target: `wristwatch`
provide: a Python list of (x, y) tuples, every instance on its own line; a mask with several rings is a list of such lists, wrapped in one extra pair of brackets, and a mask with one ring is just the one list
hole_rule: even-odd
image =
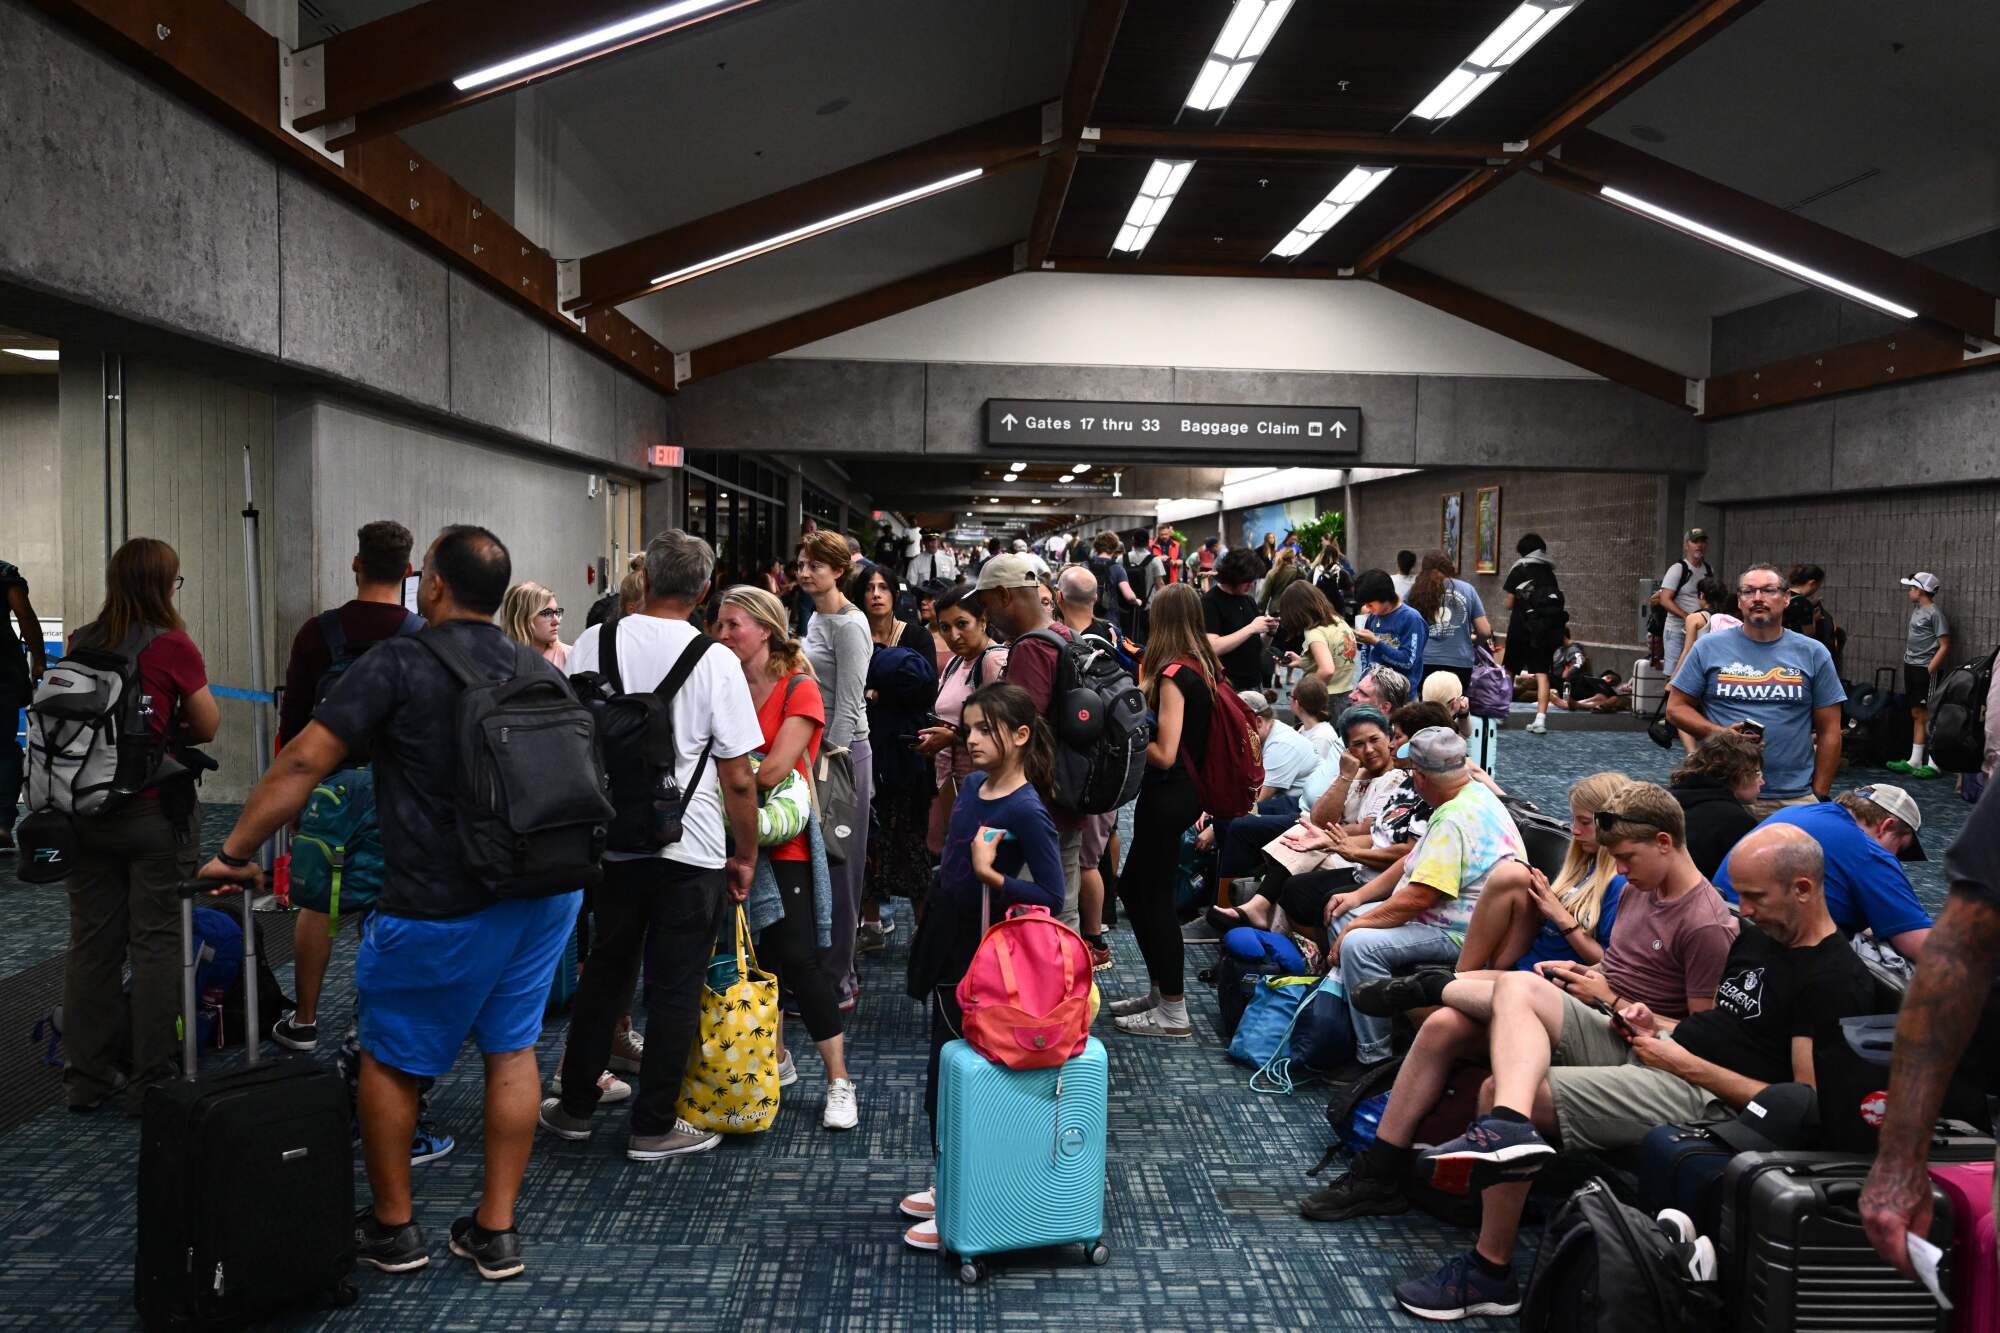
[(253, 862), (253, 858), (238, 858), (229, 854), (224, 850), (218, 849), (215, 859), (226, 867), (233, 869), (240, 869), (249, 867)]

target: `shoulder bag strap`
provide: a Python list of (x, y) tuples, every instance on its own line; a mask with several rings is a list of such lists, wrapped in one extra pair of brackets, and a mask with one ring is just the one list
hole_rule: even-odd
[(599, 659), (600, 670), (609, 684), (614, 695), (626, 693), (617, 657), (617, 621), (623, 617), (611, 616), (600, 624)]
[(317, 620), (320, 631), (330, 662), (339, 660), (347, 645), (347, 639), (338, 608), (320, 613)]
[(418, 641), (466, 688), (495, 683), (489, 678), (482, 677), (462, 649), (441, 632), (441, 627), (435, 627), (417, 636)]
[(655, 689), (654, 693), (664, 698), (673, 698), (699, 663), (700, 659), (710, 648), (719, 646), (718, 641), (698, 632), (696, 638), (685, 648), (671, 669)]

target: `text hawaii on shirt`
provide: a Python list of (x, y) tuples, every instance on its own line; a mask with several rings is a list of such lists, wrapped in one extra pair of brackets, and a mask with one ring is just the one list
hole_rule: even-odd
[(1789, 629), (1769, 643), (1752, 640), (1739, 628), (1704, 635), (1689, 651), (1671, 685), (1694, 699), (1702, 714), (1721, 727), (1749, 720), (1764, 727), (1763, 799), (1788, 800), (1810, 794), (1814, 763), (1813, 710), (1842, 703), (1847, 698), (1825, 646)]

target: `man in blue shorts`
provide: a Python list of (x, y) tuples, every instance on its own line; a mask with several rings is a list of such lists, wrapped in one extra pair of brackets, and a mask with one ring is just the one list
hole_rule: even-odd
[[(1824, 852), (1824, 890), (1828, 910), (1838, 928), (1850, 936), (1864, 928), (1915, 964), (1933, 922), (1920, 903), (1899, 861), (1928, 859), (1918, 840), (1923, 818), (1915, 800), (1905, 790), (1883, 782), (1842, 793), (1832, 802), (1780, 808), (1757, 827), (1785, 824), (1800, 827), (1819, 843)], [(1713, 879), (1718, 891), (1733, 904), (1737, 899), (1726, 862)]]
[[(457, 774), (457, 705), (462, 686), (416, 635), (381, 642), (347, 670), (300, 734), (281, 751), (201, 877), (256, 882), (255, 850), (304, 805), (315, 785), (357, 747), (372, 752), (385, 858), (384, 880), (376, 911), (366, 923), (357, 966), (362, 1058), (358, 1110), (373, 1204), (355, 1217), (357, 1258), (385, 1272), (410, 1272), (428, 1265), (428, 1245), (413, 1216), (409, 1147), (419, 1112), (419, 1082), (446, 1074), (469, 1035), (485, 1057), (485, 1189), (474, 1211), (452, 1223), (449, 1248), (489, 1279), (511, 1278), (525, 1269), (513, 1213), (535, 1133), (540, 1081), (533, 1053), (555, 967), (581, 905), (581, 891), (548, 897), (498, 899), (461, 867), (453, 815)], [(481, 527), (455, 526), (442, 531), (426, 555), (417, 603), (433, 634), (447, 635), (478, 668), (501, 680), (517, 666), (516, 648), (491, 621), (512, 579), (510, 554), (497, 537)]]

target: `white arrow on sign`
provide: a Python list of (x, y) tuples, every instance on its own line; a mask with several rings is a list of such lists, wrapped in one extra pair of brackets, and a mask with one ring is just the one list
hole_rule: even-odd
[(1343, 422), (1336, 421), (1331, 424), (1329, 428), (1336, 438), (1343, 436), (1346, 428)]
[(1017, 423), (1017, 419), (1011, 412), (1002, 416), (1001, 421), (1004, 428), (1010, 431), (1014, 428)]

